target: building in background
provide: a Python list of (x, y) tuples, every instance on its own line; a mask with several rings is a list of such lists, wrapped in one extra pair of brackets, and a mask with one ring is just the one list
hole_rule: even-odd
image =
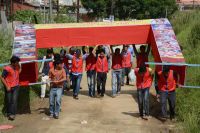
[(176, 1), (179, 6), (179, 8), (181, 11), (185, 10), (189, 10), (193, 9), (200, 8), (200, 0), (176, 0)]

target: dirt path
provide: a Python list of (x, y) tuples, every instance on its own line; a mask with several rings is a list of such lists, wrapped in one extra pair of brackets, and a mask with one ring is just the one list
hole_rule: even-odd
[[(136, 88), (133, 86), (124, 86), (122, 89), (122, 94), (115, 98), (110, 98), (111, 92), (111, 77), (109, 73), (106, 90), (107, 89), (106, 95), (103, 99), (94, 98), (90, 98), (86, 95), (88, 94), (87, 87), (86, 74), (84, 74), (81, 87), (82, 86), (83, 88), (79, 97), (79, 100), (74, 100), (71, 95), (73, 94), (70, 92), (62, 98), (62, 111), (58, 120), (52, 119), (48, 120), (48, 116), (44, 113), (48, 113), (48, 98), (43, 101), (37, 99), (37, 102), (31, 109), (32, 114), (18, 115), (14, 122), (4, 122), (11, 124), (15, 126), (15, 128), (4, 132), (9, 133), (75, 133), (79, 132), (84, 133), (137, 133), (169, 133), (169, 130), (174, 126), (169, 122), (163, 123), (159, 120), (153, 117), (149, 121), (139, 119), (137, 102), (136, 97)], [(151, 105), (152, 112), (155, 113), (157, 110), (154, 109), (155, 106)]]

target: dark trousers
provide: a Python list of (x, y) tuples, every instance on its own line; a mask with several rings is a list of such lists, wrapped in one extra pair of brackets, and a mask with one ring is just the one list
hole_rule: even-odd
[(161, 106), (162, 116), (166, 118), (167, 116), (167, 100), (168, 100), (170, 112), (170, 117), (171, 119), (175, 117), (175, 107), (176, 95), (175, 91), (168, 92), (166, 91), (160, 91), (160, 96)]
[(96, 79), (96, 71), (94, 70), (91, 70), (87, 71), (87, 79), (89, 91), (89, 96), (93, 97), (94, 95), (95, 97), (95, 85), (96, 81), (95, 83)]
[(146, 89), (137, 89), (138, 99), (138, 103), (140, 115), (142, 118), (143, 114), (143, 109), (146, 116), (149, 116), (149, 88), (144, 88)]
[(8, 117), (10, 115), (16, 115), (17, 109), (18, 94), (19, 90), (19, 86), (15, 86), (17, 87), (12, 87), (10, 91), (6, 91), (6, 95), (7, 105), (7, 113)]
[(72, 74), (72, 83), (73, 91), (73, 95), (76, 96), (79, 94), (80, 87), (82, 76), (82, 74), (80, 74), (76, 75)]
[(101, 94), (103, 96), (105, 92), (105, 88), (107, 76), (107, 73), (106, 72), (100, 73), (102, 72), (98, 72), (97, 75), (97, 90), (98, 94)]
[(126, 83), (129, 84), (129, 79), (128, 74), (130, 73), (131, 69), (132, 68), (123, 68), (122, 71), (122, 75), (121, 84), (124, 85), (125, 76), (126, 78), (127, 76)]

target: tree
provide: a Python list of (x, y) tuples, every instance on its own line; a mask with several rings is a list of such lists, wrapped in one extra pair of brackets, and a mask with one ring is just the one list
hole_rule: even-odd
[(92, 11), (91, 16), (93, 17), (97, 17), (97, 19), (101, 18), (106, 16), (106, 10), (108, 1), (106, 0), (94, 0), (96, 1), (92, 0), (82, 0), (82, 4), (88, 11)]
[(111, 5), (113, 1), (114, 3), (114, 11), (115, 18), (117, 18), (121, 20), (132, 19), (137, 19), (154, 18), (158, 18), (162, 17), (162, 18), (166, 16), (166, 14), (170, 16), (177, 8), (176, 1), (174, 0), (161, 0), (163, 1), (155, 0), (95, 0), (97, 1), (91, 0), (82, 0), (82, 3), (85, 8), (89, 11), (91, 10), (93, 11), (92, 15), (96, 17), (108, 17), (111, 13)]

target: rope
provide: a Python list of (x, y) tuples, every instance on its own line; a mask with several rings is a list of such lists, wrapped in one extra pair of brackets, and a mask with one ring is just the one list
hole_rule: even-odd
[[(52, 59), (43, 59), (41, 60), (37, 60), (23, 61), (19, 63), (22, 64), (26, 64), (36, 62), (40, 63), (38, 62), (45, 62), (52, 61)], [(0, 67), (2, 67), (10, 64), (8, 63), (2, 63), (4, 64), (0, 64)]]
[(153, 62), (145, 62), (145, 64), (154, 65), (163, 65), (176, 66), (185, 66), (196, 67), (200, 67), (200, 64), (194, 64), (180, 63), (171, 63), (163, 62), (165, 63)]

